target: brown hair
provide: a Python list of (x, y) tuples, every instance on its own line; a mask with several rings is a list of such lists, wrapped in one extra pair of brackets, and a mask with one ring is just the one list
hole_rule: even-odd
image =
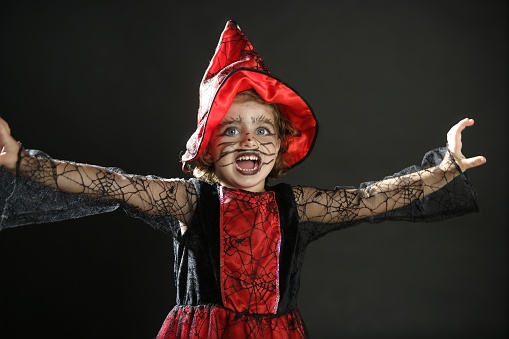
[[(277, 104), (269, 103), (265, 101), (252, 89), (240, 92), (234, 97), (234, 102), (239, 102), (241, 103), (251, 101), (271, 108), (274, 114), (275, 120), (277, 137), (281, 143), (278, 155), (277, 155), (274, 166), (271, 172), (269, 173), (268, 178), (278, 178), (284, 175), (289, 169), (288, 164), (283, 160), (283, 156), (288, 150), (288, 145), (292, 137), (301, 135), (300, 131), (293, 126), (283, 113), (281, 107)], [(193, 176), (200, 179), (213, 183), (218, 182), (218, 179), (214, 172), (214, 161), (205, 155), (203, 154), (196, 159), (193, 171)]]

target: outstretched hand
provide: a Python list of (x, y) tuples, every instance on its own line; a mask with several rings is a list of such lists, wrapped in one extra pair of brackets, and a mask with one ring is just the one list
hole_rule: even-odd
[(18, 158), (18, 154), (20, 146), (17, 142), (11, 135), (9, 126), (6, 121), (0, 118), (0, 166), (5, 167), (8, 171), (13, 172), (16, 170), (16, 165)]
[(462, 153), (462, 149), (461, 134), (464, 129), (473, 125), (475, 120), (467, 118), (464, 118), (456, 124), (448, 131), (447, 136), (447, 140), (448, 148), (453, 157), (460, 168), (463, 172), (470, 168), (476, 167), (481, 165), (486, 162), (486, 158), (483, 156), (477, 156), (466, 158)]

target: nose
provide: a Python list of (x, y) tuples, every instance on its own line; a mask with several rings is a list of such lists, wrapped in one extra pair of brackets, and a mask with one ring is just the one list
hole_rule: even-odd
[(246, 133), (242, 141), (242, 146), (245, 147), (252, 147), (256, 146), (256, 140), (252, 138), (251, 134), (250, 133)]

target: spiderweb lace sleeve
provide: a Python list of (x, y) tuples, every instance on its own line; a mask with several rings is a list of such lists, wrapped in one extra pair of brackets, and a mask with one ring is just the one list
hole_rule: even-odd
[(129, 215), (140, 218), (154, 227), (166, 232), (178, 233), (180, 223), (187, 223), (192, 213), (196, 197), (194, 186), (185, 180), (177, 179), (164, 179), (154, 176), (141, 176), (128, 174), (117, 168), (107, 168), (53, 159), (43, 152), (35, 150), (21, 151), (16, 176), (2, 170), (0, 179), (2, 191), (0, 198), (2, 213), (0, 226), (4, 228), (36, 223), (43, 223), (81, 217), (94, 214), (108, 212), (122, 206)]
[(447, 149), (443, 147), (431, 151), (426, 154), (420, 166), (412, 166), (379, 181), (373, 181), (362, 183), (359, 188), (345, 187), (337, 187), (333, 190), (324, 190), (311, 187), (297, 186), (293, 188), (295, 194), (302, 231), (306, 234), (308, 241), (312, 241), (331, 231), (356, 225), (362, 222), (377, 223), (388, 220), (392, 220), (429, 222), (441, 220), (478, 211), (477, 196), (465, 173), (462, 173)]

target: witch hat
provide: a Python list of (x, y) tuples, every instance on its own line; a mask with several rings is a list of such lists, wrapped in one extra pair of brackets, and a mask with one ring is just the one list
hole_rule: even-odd
[(184, 165), (200, 156), (208, 144), (212, 133), (226, 113), (237, 93), (253, 88), (264, 101), (279, 105), (282, 113), (300, 132), (300, 136), (292, 136), (288, 143), (288, 151), (283, 155), (283, 159), (290, 168), (295, 166), (307, 157), (313, 146), (317, 133), (318, 128), (314, 113), (303, 97), (290, 87), (272, 75), (252, 45), (234, 21), (230, 20), (226, 24), (213, 57), (205, 73), (200, 86), (197, 128), (188, 141), (186, 146), (187, 150), (181, 157), (181, 161)]

